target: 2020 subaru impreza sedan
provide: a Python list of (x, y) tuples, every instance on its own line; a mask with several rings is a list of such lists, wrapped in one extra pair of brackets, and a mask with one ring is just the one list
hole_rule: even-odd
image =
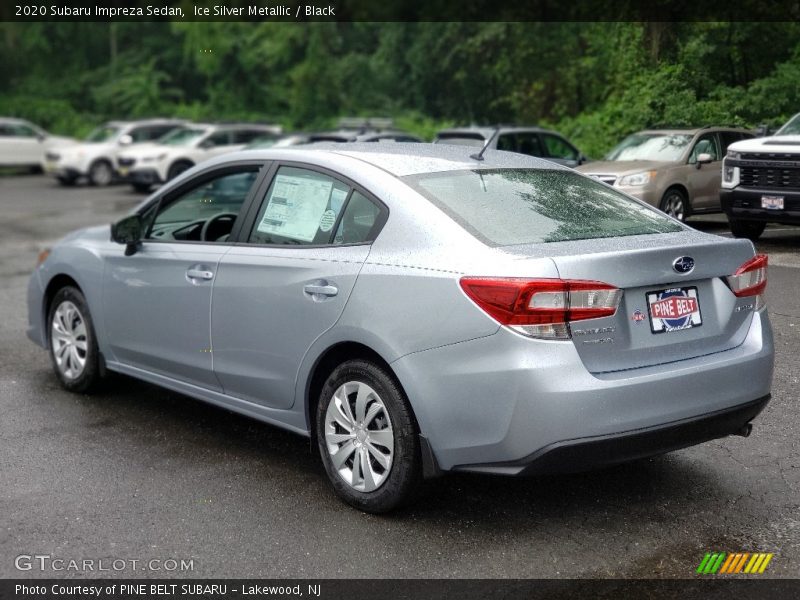
[(462, 147), (414, 144), (356, 144), (232, 153), (198, 166), (168, 184), (115, 225), (88, 228), (65, 237), (34, 270), (29, 287), (29, 338), (49, 350), (56, 375), (66, 389), (86, 393), (107, 369), (136, 377), (313, 438), (335, 491), (344, 501), (369, 512), (387, 511), (409, 498), (421, 479), (449, 470), (516, 475), (580, 470), (661, 453), (735, 433), (744, 435), (769, 398), (773, 364), (773, 340), (763, 301), (768, 261), (748, 242), (699, 233), (611, 187), (563, 167), (522, 155), (491, 151), (482, 156)]

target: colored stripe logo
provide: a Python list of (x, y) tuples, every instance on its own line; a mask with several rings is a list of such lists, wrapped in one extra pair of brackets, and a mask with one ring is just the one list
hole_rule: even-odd
[(701, 574), (763, 574), (775, 554), (771, 553), (735, 553), (715, 552), (713, 553), (706, 553), (700, 564), (696, 569), (696, 573)]

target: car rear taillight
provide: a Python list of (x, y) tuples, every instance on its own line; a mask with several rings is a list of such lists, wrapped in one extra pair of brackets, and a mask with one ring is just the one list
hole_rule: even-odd
[(578, 280), (475, 277), (465, 277), (460, 280), (461, 288), (477, 305), (498, 322), (528, 336), (547, 339), (570, 339), (571, 335), (569, 322), (612, 316), (615, 314), (622, 296), (622, 290), (603, 282)]
[(756, 296), (756, 309), (763, 307), (764, 305), (763, 293), (767, 284), (768, 256), (761, 254), (755, 256), (743, 264), (733, 275), (726, 277), (726, 282), (736, 297), (745, 297)]

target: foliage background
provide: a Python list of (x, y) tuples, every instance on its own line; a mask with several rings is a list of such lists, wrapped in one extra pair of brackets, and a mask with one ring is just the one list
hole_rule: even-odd
[(645, 127), (663, 125), (737, 124), (752, 127), (763, 122), (776, 126), (800, 110), (800, 23), (763, 22), (621, 23), (260, 23), (0, 23), (0, 114), (26, 117), (57, 133), (82, 135), (104, 119), (162, 115), (215, 120), (239, 119), (278, 122), (289, 130), (331, 127), (339, 116), (392, 116), (398, 125), (429, 138), (441, 126), (476, 123), (535, 123), (561, 130), (589, 155), (598, 158), (626, 134)]

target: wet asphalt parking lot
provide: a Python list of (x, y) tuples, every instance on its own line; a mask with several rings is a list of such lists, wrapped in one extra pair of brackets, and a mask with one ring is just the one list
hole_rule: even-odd
[[(771, 261), (767, 296), (777, 349), (772, 401), (757, 420), (751, 438), (730, 437), (656, 458), (591, 473), (523, 479), (452, 475), (430, 482), (416, 505), (388, 516), (364, 515), (340, 503), (329, 490), (322, 466), (303, 438), (129, 378), (118, 377), (98, 396), (72, 395), (60, 389), (45, 352), (26, 339), (25, 286), (40, 249), (74, 228), (116, 220), (143, 198), (123, 186), (62, 188), (45, 176), (0, 177), (0, 568), (0, 577), (172, 576), (281, 578), (286, 577), (690, 577), (707, 550), (775, 552), (767, 574), (776, 577), (800, 577), (800, 229), (771, 226), (757, 246)], [(116, 572), (17, 570), (15, 558), (35, 553), (61, 559), (124, 559), (126, 568)], [(192, 571), (146, 570), (143, 561), (192, 560)], [(723, 216), (691, 220), (692, 226), (723, 235), (728, 231)]]

